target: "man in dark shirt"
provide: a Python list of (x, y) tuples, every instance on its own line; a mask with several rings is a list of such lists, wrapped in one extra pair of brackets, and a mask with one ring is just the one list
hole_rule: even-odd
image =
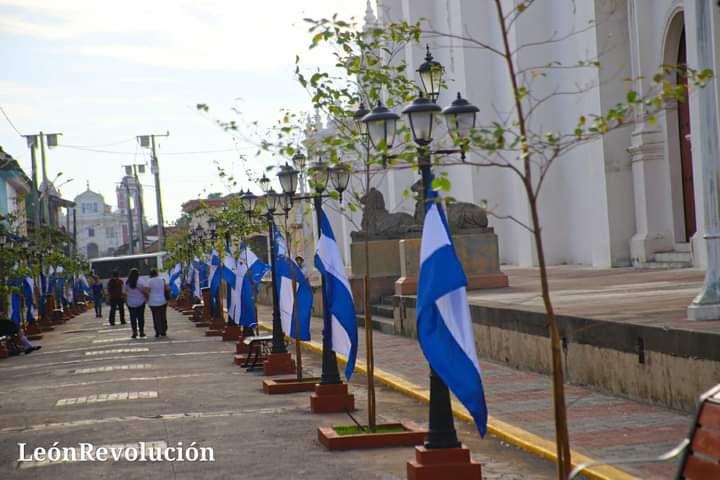
[(108, 282), (107, 290), (108, 292), (110, 307), (109, 321), (110, 325), (115, 325), (115, 311), (119, 309), (120, 320), (121, 324), (126, 324), (124, 313), (123, 290), (123, 282), (119, 277), (119, 272), (115, 269), (112, 273), (112, 277)]

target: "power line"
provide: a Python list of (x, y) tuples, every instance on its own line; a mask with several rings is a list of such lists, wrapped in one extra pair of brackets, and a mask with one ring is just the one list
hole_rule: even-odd
[(136, 140), (135, 137), (133, 137), (119, 141), (111, 143), (102, 144), (94, 145), (62, 145), (62, 146), (70, 148), (86, 149), (112, 146), (121, 144)]
[[(135, 156), (136, 152), (113, 151), (79, 146), (63, 145), (58, 145), (58, 148), (67, 148), (97, 153), (114, 154), (118, 155)], [(220, 153), (237, 152), (238, 149), (232, 148), (234, 149), (207, 150), (203, 151), (170, 152), (163, 152), (163, 155), (184, 155), (205, 154)], [(248, 147), (247, 149), (255, 148), (253, 147)]]
[(0, 106), (0, 110), (5, 118), (9, 124), (14, 130), (18, 135), (22, 136), (21, 132), (19, 130), (12, 121), (8, 115), (5, 111), (2, 106)]

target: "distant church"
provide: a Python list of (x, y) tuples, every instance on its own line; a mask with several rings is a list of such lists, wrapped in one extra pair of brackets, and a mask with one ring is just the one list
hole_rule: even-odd
[(130, 210), (136, 237), (138, 229), (139, 221), (136, 208), (138, 191), (134, 178), (125, 176), (117, 190), (117, 199), (119, 208), (113, 211), (111, 206), (106, 204), (101, 194), (90, 190), (89, 183), (86, 191), (75, 197), (77, 224), (77, 250), (80, 255), (89, 259), (98, 257), (114, 255), (119, 248), (128, 244), (130, 236), (128, 225), (128, 209), (127, 194), (129, 190), (131, 200)]

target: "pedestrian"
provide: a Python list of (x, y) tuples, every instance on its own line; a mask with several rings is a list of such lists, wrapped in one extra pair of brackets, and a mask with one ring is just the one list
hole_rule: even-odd
[(94, 275), (93, 278), (94, 282), (91, 289), (92, 296), (94, 304), (96, 318), (102, 318), (102, 305), (103, 301), (104, 289), (101, 279), (98, 275)]
[(119, 309), (120, 323), (126, 325), (123, 298), (123, 281), (119, 277), (119, 273), (117, 269), (112, 272), (112, 278), (108, 281), (107, 290), (109, 298), (110, 307), (109, 322), (110, 325), (115, 325), (115, 312)]
[(7, 344), (10, 349), (10, 354), (15, 355), (19, 354), (20, 350), (23, 350), (26, 355), (42, 348), (42, 346), (34, 346), (27, 337), (24, 330), (22, 329), (11, 320), (3, 318), (0, 318), (0, 336), (9, 338)]
[(295, 259), (296, 264), (297, 264), (301, 271), (304, 277), (309, 280), (309, 272), (305, 264), (304, 259), (302, 256), (297, 256)]
[(154, 331), (155, 329), (155, 337), (165, 337), (167, 332), (167, 300), (169, 296), (169, 289), (164, 279), (158, 276), (158, 271), (154, 268), (150, 270), (150, 279), (148, 283), (149, 291), (148, 303), (152, 312)]
[(144, 315), (145, 305), (148, 293), (148, 288), (139, 278), (139, 272), (137, 268), (132, 268), (129, 272), (127, 282), (124, 288), (124, 293), (129, 311), (132, 333), (132, 338), (137, 338), (138, 332), (141, 338), (146, 336), (144, 332)]

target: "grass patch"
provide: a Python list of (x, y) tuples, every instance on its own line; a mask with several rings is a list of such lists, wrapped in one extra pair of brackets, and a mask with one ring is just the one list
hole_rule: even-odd
[[(360, 434), (366, 434), (370, 432), (367, 426), (337, 426), (332, 428), (340, 436)], [(377, 425), (374, 433), (397, 433), (406, 432), (407, 430), (400, 425)]]

